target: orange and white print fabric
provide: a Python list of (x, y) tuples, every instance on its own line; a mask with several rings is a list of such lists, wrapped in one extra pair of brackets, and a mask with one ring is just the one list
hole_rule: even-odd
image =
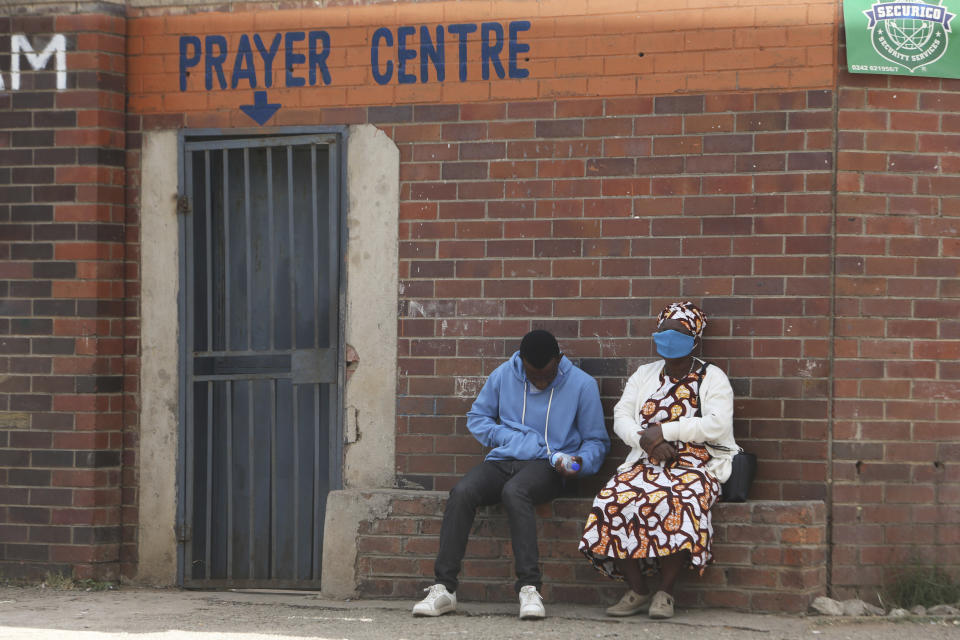
[[(720, 496), (720, 483), (704, 467), (711, 457), (705, 446), (695, 443), (677, 443), (677, 458), (664, 466), (660, 461), (644, 459), (628, 470), (615, 474), (598, 494), (589, 513), (579, 547), (598, 570), (613, 578), (622, 578), (612, 559), (644, 559), (646, 567), (652, 571), (656, 568), (658, 558), (685, 550), (690, 551), (690, 566), (702, 572), (711, 559), (712, 526), (710, 509)], [(661, 372), (659, 389), (644, 403), (640, 411), (641, 429), (658, 422), (667, 422), (695, 414), (699, 401), (699, 387), (704, 374), (703, 369), (690, 373), (681, 380), (671, 379)]]

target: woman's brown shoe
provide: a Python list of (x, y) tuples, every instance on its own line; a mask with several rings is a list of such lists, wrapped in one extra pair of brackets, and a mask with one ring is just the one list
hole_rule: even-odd
[(674, 597), (663, 591), (658, 591), (654, 595), (649, 608), (649, 617), (652, 619), (663, 619), (672, 618), (674, 614)]
[(606, 609), (606, 614), (612, 616), (622, 617), (634, 615), (647, 610), (650, 604), (651, 594), (639, 594), (629, 589), (624, 595), (619, 602), (611, 606)]

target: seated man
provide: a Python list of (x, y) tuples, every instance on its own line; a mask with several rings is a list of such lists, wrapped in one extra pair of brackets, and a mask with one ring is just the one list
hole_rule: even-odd
[[(455, 610), (458, 575), (477, 507), (502, 502), (508, 514), (517, 580), (514, 586), (519, 594), (521, 619), (541, 619), (546, 615), (538, 591), (542, 585), (536, 534), (535, 505), (553, 500), (561, 491), (564, 476), (596, 474), (609, 448), (610, 440), (606, 431), (597, 382), (563, 356), (553, 335), (544, 330), (534, 330), (523, 337), (519, 351), (491, 373), (468, 414), (468, 428), (481, 444), (492, 449), (483, 462), (468, 472), (451, 490), (445, 510), (435, 568), (436, 584), (426, 589), (428, 596), (412, 608), (415, 616), (438, 616)], [(562, 459), (549, 463), (557, 452), (572, 456), (579, 466), (579, 471), (569, 470)]]

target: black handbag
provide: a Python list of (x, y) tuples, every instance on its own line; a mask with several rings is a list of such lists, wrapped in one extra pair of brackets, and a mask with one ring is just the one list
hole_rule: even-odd
[(757, 455), (741, 450), (732, 457), (731, 474), (727, 481), (722, 484), (721, 501), (726, 502), (746, 502), (751, 484), (756, 474), (757, 462)]

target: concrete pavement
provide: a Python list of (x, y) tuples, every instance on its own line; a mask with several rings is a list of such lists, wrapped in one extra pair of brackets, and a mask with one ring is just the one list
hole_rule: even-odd
[(661, 640), (690, 640), (693, 636), (721, 640), (901, 640), (908, 636), (924, 640), (960, 640), (960, 620), (915, 619), (896, 621), (876, 618), (846, 619), (800, 616), (748, 614), (725, 610), (679, 610), (675, 619), (655, 622), (643, 616), (620, 619), (606, 617), (600, 608), (547, 602), (547, 620), (523, 623), (517, 619), (517, 606), (511, 603), (461, 602), (456, 613), (438, 618), (413, 618), (409, 612), (413, 602), (374, 600), (333, 600), (311, 592), (210, 592), (123, 587), (114, 591), (43, 590), (36, 587), (0, 587), (0, 639), (27, 640), (116, 640), (126, 638), (141, 640), (287, 640), (297, 638), (313, 638), (325, 640), (422, 639), (464, 639), (547, 638), (554, 640), (593, 638)]

